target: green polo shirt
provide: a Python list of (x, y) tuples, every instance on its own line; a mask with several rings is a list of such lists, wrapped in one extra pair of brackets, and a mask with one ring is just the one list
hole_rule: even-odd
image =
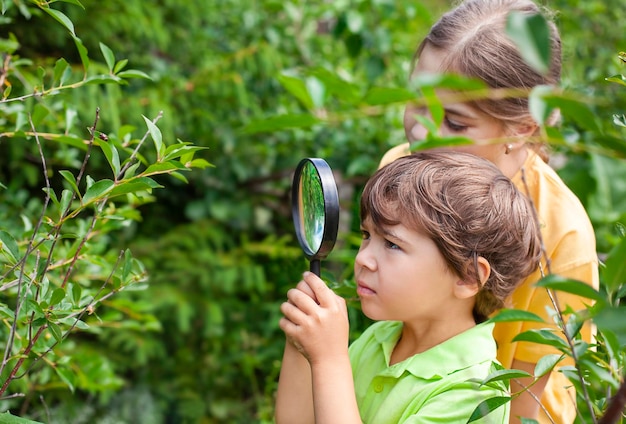
[[(496, 359), (496, 345), (492, 335), (493, 323), (482, 323), (424, 352), (415, 355), (389, 367), (391, 354), (401, 334), (402, 322), (380, 321), (370, 326), (350, 347), (350, 359), (352, 364), (357, 400), (362, 420), (364, 424), (431, 423), (465, 423), (479, 404), (486, 399), (509, 395), (506, 385), (501, 382), (488, 386), (481, 386), (470, 379), (482, 380), (499, 368)], [(509, 422), (509, 402), (474, 423), (504, 424)]]

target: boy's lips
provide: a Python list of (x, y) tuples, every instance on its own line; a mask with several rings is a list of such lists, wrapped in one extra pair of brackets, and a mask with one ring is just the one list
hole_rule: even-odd
[(357, 294), (361, 296), (364, 296), (376, 294), (376, 291), (375, 291), (365, 284), (361, 282), (357, 282)]

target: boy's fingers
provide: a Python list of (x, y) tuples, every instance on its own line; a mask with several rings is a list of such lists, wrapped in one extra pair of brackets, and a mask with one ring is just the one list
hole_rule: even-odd
[(306, 271), (303, 276), (304, 281), (312, 291), (314, 295), (313, 299), (315, 299), (320, 306), (325, 306), (329, 305), (334, 297), (334, 293), (328, 287), (324, 281), (313, 273)]
[(297, 284), (296, 288), (301, 291), (308, 295), (310, 297), (317, 302), (317, 300), (315, 294), (308, 284), (305, 281), (301, 281)]

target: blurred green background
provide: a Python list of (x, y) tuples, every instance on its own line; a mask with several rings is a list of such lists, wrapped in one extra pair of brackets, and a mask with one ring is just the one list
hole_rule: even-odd
[[(22, 385), (27, 397), (0, 401), (0, 410), (54, 423), (235, 423), (272, 422), (273, 401), (284, 340), (278, 325), (280, 303), (307, 266), (292, 229), (289, 190), (294, 169), (303, 157), (324, 157), (336, 173), (342, 208), (339, 242), (323, 267), (324, 277), (348, 298), (351, 294), (352, 259), (359, 244), (356, 198), (386, 149), (404, 141), (401, 103), (391, 101), (394, 87), (404, 88), (414, 48), (443, 10), (450, 8), (448, 1), (339, 0), (333, 1), (258, 0), (82, 0), (83, 8), (71, 1), (52, 5), (69, 17), (96, 67), (101, 43), (153, 79), (130, 80), (128, 85), (91, 85), (54, 96), (48, 108), (66, 116), (71, 109), (79, 132), (92, 124), (96, 108), (100, 108), (99, 130), (106, 134), (122, 133), (127, 126), (143, 127), (142, 114), (150, 118), (164, 112), (159, 124), (165, 141), (178, 139), (209, 148), (199, 155), (215, 166), (187, 174), (188, 183), (169, 178), (151, 202), (140, 207), (141, 219), (130, 221), (105, 240), (105, 249), (129, 247), (149, 272), (147, 289), (112, 296), (88, 322), (95, 330), (74, 335), (62, 347), (76, 358), (76, 389), (73, 393), (51, 372), (42, 367)], [(553, 10), (564, 41), (563, 87), (592, 99), (593, 124), (564, 118), (565, 143), (553, 147), (553, 164), (585, 205), (595, 226), (601, 258), (620, 241), (626, 221), (626, 177), (624, 135), (626, 88), (606, 81), (606, 77), (625, 73), (617, 54), (626, 48), (626, 12), (622, 0), (557, 0), (543, 2)], [(81, 61), (69, 32), (29, 2), (4, 2), (0, 36), (20, 40), (17, 54), (35, 66), (52, 66), (61, 56), (76, 67)], [(10, 189), (1, 201), (3, 217), (35, 207), (44, 182), (34, 145), (24, 139), (0, 138), (0, 181)], [(46, 146), (52, 170), (79, 166), (81, 159), (71, 146), (51, 143)], [(367, 323), (351, 303), (352, 332), (355, 337)], [(105, 159), (94, 156), (92, 166), (105, 172)], [(6, 108), (1, 122), (6, 129), (13, 124)]]

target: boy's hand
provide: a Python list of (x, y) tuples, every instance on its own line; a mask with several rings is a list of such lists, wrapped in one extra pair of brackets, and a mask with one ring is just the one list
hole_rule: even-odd
[(284, 315), (279, 324), (287, 337), (309, 361), (312, 365), (318, 361), (327, 359), (335, 355), (347, 355), (349, 326), (346, 303), (344, 299), (337, 295), (318, 277), (314, 273), (306, 272), (303, 279), (295, 289), (289, 290), (287, 294), (288, 300), (281, 305), (281, 311)]

